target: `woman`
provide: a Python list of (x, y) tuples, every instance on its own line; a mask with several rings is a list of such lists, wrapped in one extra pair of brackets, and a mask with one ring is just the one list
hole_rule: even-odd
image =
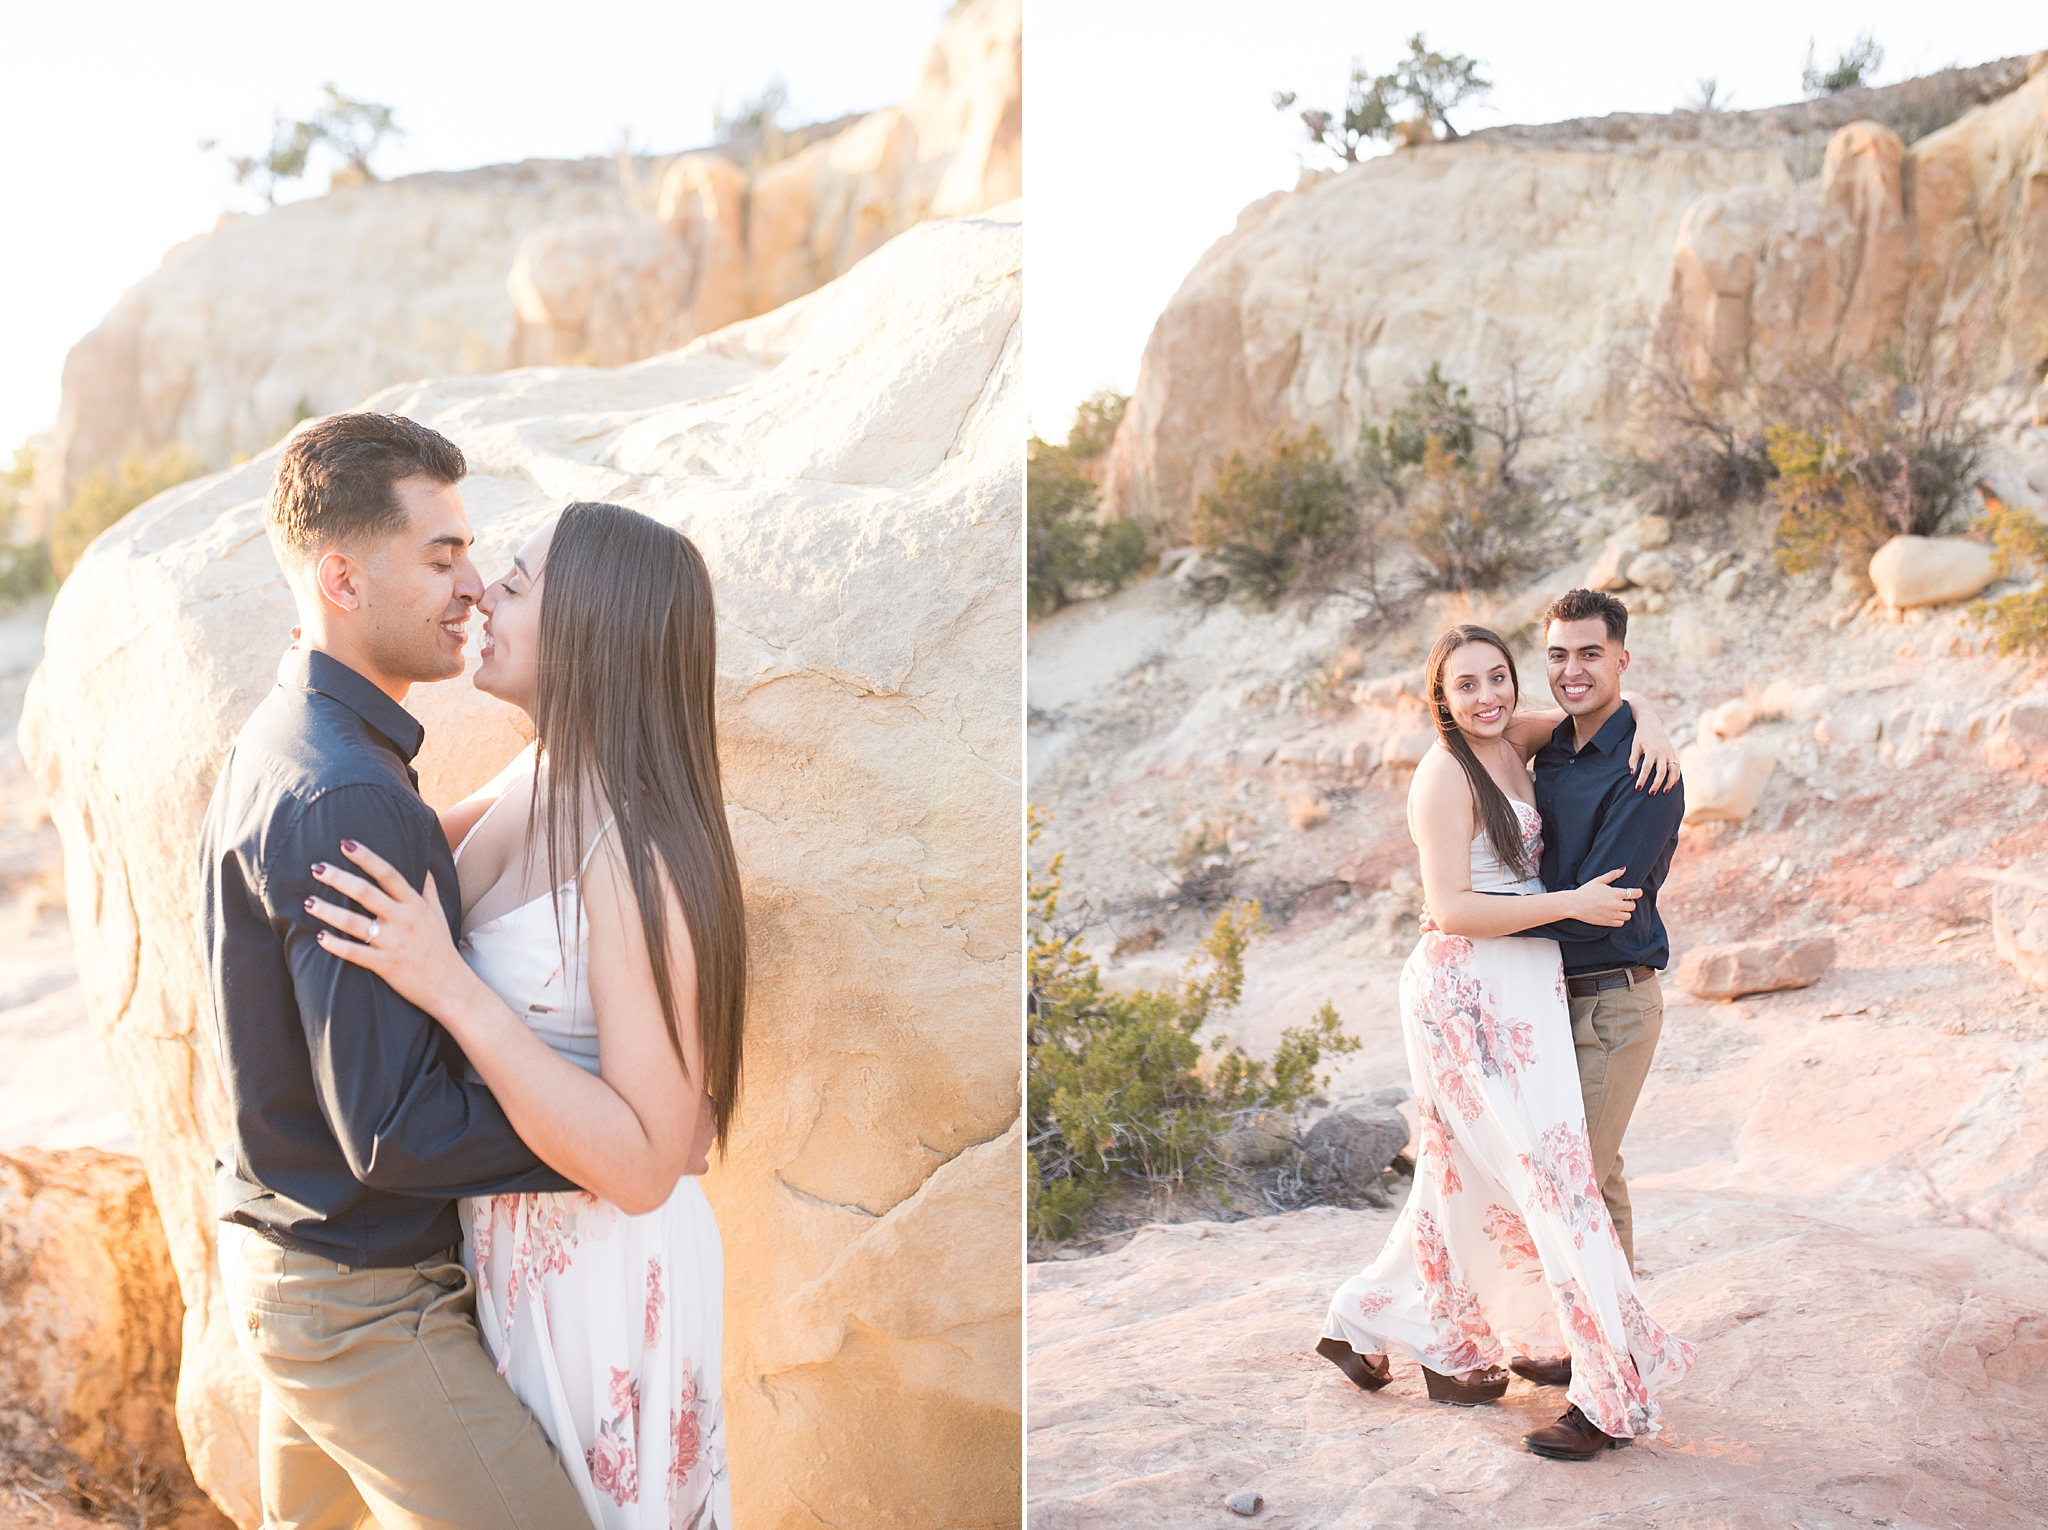
[(367, 846), (342, 847), (367, 876), (324, 865), (314, 875), (367, 912), (313, 899), (326, 949), (381, 976), (449, 1029), (533, 1151), (588, 1193), (510, 1195), (463, 1202), (464, 1258), (478, 1280), (478, 1319), (502, 1372), (550, 1433), (599, 1530), (731, 1526), (720, 1396), (722, 1261), (718, 1230), (699, 1182), (705, 1142), (726, 1143), (740, 1078), (747, 954), (739, 877), (724, 813), (714, 726), (715, 629), (710, 582), (699, 552), (683, 535), (618, 505), (575, 503), (532, 537), (478, 604), (486, 617), (475, 685), (528, 714), (537, 737), (530, 775), (497, 782), (443, 816), (460, 875), (464, 936), (452, 943), (431, 885), (418, 894)]
[[(1506, 1389), (1505, 1355), (1571, 1359), (1570, 1403), (1614, 1445), (1657, 1431), (1656, 1393), (1691, 1368), (1694, 1346), (1671, 1337), (1644, 1311), (1593, 1173), (1558, 945), (1514, 933), (1564, 918), (1612, 928), (1626, 923), (1639, 892), (1613, 886), (1618, 869), (1570, 891), (1545, 892), (1535, 874), (1543, 844), (1527, 762), (1565, 716), (1560, 712), (1515, 715), (1520, 693), (1513, 659), (1496, 634), (1469, 624), (1448, 630), (1434, 645), (1424, 674), (1440, 740), (1418, 767), (1408, 801), (1409, 828), (1420, 852), (1428, 913), (1401, 980), (1402, 1029), (1413, 1078), (1421, 1139), (1413, 1190), (1377, 1261), (1335, 1293), (1318, 1351), (1369, 1392), (1391, 1381), (1390, 1354), (1406, 1354), (1424, 1367), (1430, 1397), (1463, 1405), (1496, 1400)], [(1669, 741), (1654, 717), (1635, 703), (1644, 780), (1669, 777)]]

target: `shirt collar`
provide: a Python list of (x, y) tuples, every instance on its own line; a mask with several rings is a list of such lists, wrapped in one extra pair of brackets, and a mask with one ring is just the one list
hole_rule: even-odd
[[(1606, 755), (1613, 754), (1634, 731), (1634, 721), (1631, 707), (1625, 700), (1584, 748)], [(1568, 714), (1553, 733), (1553, 742), (1568, 753), (1583, 753), (1577, 745), (1574, 721)]]
[(386, 693), (342, 662), (321, 651), (294, 648), (286, 652), (279, 665), (278, 680), (283, 685), (317, 692), (348, 708), (391, 744), (409, 766), (424, 741), (424, 726)]

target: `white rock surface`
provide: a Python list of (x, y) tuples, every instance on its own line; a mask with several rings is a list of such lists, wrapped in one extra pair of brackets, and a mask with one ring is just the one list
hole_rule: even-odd
[(1992, 550), (1986, 544), (1959, 539), (1898, 536), (1887, 542), (1871, 559), (1868, 575), (1880, 599), (1894, 610), (1946, 604), (1975, 597), (1995, 576)]
[(1752, 812), (1777, 764), (1775, 757), (1737, 745), (1714, 742), (1691, 745), (1680, 751), (1687, 804), (1685, 823), (1739, 822)]
[[(537, 370), (408, 386), (370, 401), (446, 430), (470, 456), (464, 491), (487, 570), (568, 498), (614, 498), (686, 529), (704, 551), (719, 591), (721, 746), (757, 961), (745, 1096), (730, 1157), (707, 1177), (729, 1260), (725, 1392), (740, 1516), (748, 1523), (1000, 1523), (1017, 1503), (1019, 1106), (1016, 1040), (1021, 509), (1021, 226), (1010, 213), (920, 226), (808, 300), (626, 370)], [(224, 750), (271, 681), (292, 611), (260, 524), (275, 454), (160, 496), (95, 543), (58, 596), (22, 739), (60, 828), (85, 995), (130, 1113), (187, 1300), (177, 1413), (196, 1476), (238, 1523), (254, 1527), (254, 1386), (232, 1345), (213, 1255), (211, 1155), (224, 1130), (191, 906), (194, 836)], [(424, 795), (446, 805), (489, 776), (520, 746), (504, 709), (460, 681), (418, 690)]]

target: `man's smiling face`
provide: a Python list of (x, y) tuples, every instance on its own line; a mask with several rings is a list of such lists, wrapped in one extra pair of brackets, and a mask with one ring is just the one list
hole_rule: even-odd
[(1609, 635), (1605, 622), (1598, 616), (1574, 621), (1551, 621), (1546, 634), (1547, 675), (1554, 698), (1569, 715), (1582, 718), (1609, 710), (1619, 702), (1621, 679), (1628, 665), (1628, 651)]
[(392, 494), (407, 513), (407, 524), (363, 560), (367, 576), (361, 608), (365, 653), (382, 676), (401, 682), (431, 682), (461, 675), (469, 614), (482, 592), (482, 581), (468, 553), (474, 538), (458, 487), (416, 475), (395, 482)]

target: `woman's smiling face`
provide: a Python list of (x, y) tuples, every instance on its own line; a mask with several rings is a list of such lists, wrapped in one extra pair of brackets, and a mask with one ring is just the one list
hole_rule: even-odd
[(485, 616), (478, 668), (472, 681), (478, 689), (531, 713), (537, 701), (542, 594), (545, 560), (556, 523), (551, 518), (526, 541), (514, 558), (512, 568), (488, 585), (477, 607)]
[(1505, 656), (1488, 642), (1471, 642), (1454, 651), (1445, 663), (1442, 675), (1444, 698), (1455, 726), (1474, 740), (1491, 740), (1501, 737), (1517, 703), (1516, 688)]

